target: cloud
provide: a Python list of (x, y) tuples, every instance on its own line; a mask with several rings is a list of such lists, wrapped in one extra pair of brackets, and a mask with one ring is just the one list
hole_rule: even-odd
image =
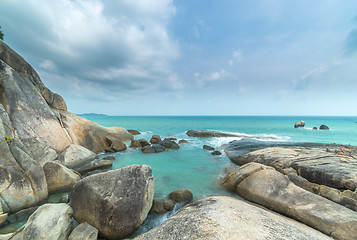
[(350, 55), (355, 53), (357, 50), (357, 29), (354, 29), (350, 31), (345, 41), (344, 51), (346, 55)]
[(233, 66), (235, 63), (240, 62), (241, 62), (242, 58), (242, 54), (241, 51), (235, 50), (237, 51), (233, 51), (232, 55), (232, 59), (229, 62), (229, 66)]
[[(41, 68), (41, 76), (44, 82), (59, 90), (71, 86), (68, 79), (75, 79), (79, 86), (92, 87), (99, 92), (107, 92), (98, 90), (108, 88), (119, 92), (130, 91), (145, 92), (154, 89), (174, 90), (178, 88), (178, 80), (166, 81), (176, 74), (172, 71), (172, 62), (179, 57), (179, 43), (171, 37), (168, 31), (168, 25), (175, 14), (176, 10), (171, 0), (144, 0), (137, 2), (128, 0), (116, 1), (88, 0), (90, 1), (70, 0), (49, 1), (41, 0), (31, 0), (27, 1), (15, 0), (3, 0), (0, 12), (0, 20), (6, 28), (7, 42), (16, 50), (23, 50), (22, 55), (36, 68)], [(79, 92), (72, 91), (75, 96)]]
[(310, 85), (310, 81), (315, 77), (320, 75), (320, 74), (324, 72), (328, 69), (328, 65), (321, 65), (318, 67), (313, 69), (302, 75), (300, 79), (297, 79), (293, 80), (294, 90), (298, 90), (296, 91), (308, 89)]
[(207, 74), (203, 74), (196, 72), (194, 73), (194, 77), (199, 87), (203, 87), (213, 82), (216, 82), (224, 80), (231, 75), (223, 69), (222, 70), (211, 72), (213, 73)]

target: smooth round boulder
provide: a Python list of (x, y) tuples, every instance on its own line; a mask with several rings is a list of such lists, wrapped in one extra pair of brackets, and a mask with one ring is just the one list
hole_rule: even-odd
[(60, 153), (58, 157), (59, 161), (65, 166), (70, 168), (74, 168), (89, 162), (97, 158), (97, 155), (93, 152), (79, 145), (73, 144), (71, 144)]
[(174, 191), (169, 194), (169, 198), (175, 201), (176, 202), (184, 202), (191, 201), (193, 198), (193, 194), (191, 190), (190, 189), (186, 189), (182, 188)]
[(313, 130), (318, 130), (318, 128), (317, 127), (313, 127)]
[(188, 141), (183, 139), (182, 139), (180, 140), (179, 140), (178, 144), (181, 144), (188, 143)]
[(116, 142), (113, 142), (110, 147), (114, 150), (113, 151), (117, 152), (126, 150), (127, 148), (126, 144), (122, 142), (118, 142), (120, 141)]
[(221, 152), (216, 150), (217, 151), (214, 151), (210, 154), (215, 155), (221, 155), (222, 153)]
[(175, 203), (170, 199), (154, 199), (153, 202), (152, 207), (150, 211), (150, 214), (162, 214), (173, 210), (175, 206)]
[(123, 238), (131, 234), (142, 224), (151, 208), (154, 194), (154, 180), (151, 167), (146, 165), (132, 165), (123, 168), (89, 176), (77, 182), (73, 187), (71, 193), (71, 205), (74, 211), (74, 217), (79, 223), (86, 222), (99, 230), (99, 236), (109, 239), (118, 239)]
[(157, 144), (161, 142), (162, 141), (160, 136), (158, 135), (153, 135), (151, 139), (150, 138), (150, 143), (153, 144)]
[(321, 125), (319, 129), (322, 130), (329, 130), (329, 127), (325, 125)]
[(305, 121), (299, 121), (295, 123), (294, 128), (303, 128), (305, 125)]

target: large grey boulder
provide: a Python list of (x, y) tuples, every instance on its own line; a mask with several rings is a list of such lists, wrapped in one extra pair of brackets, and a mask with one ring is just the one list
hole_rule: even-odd
[(290, 181), (288, 177), (277, 171), (272, 169), (262, 169), (257, 171), (253, 171), (241, 181), (238, 182), (236, 190), (238, 194), (246, 199), (293, 218), (302, 222), (328, 235), (332, 236), (336, 239), (357, 239), (357, 212), (351, 210), (317, 195), (307, 191), (297, 186)]
[(50, 195), (51, 194), (61, 192), (65, 192), (70, 191), (72, 187), (75, 183), (81, 179), (81, 175), (79, 173), (72, 170), (58, 163), (54, 162), (48, 162), (43, 166), (48, 187), (48, 191)]
[(160, 136), (158, 135), (153, 135), (150, 140), (150, 143), (153, 144), (158, 144), (162, 141)]
[(73, 144), (71, 144), (59, 154), (58, 159), (63, 165), (70, 168), (74, 168), (85, 164), (97, 158), (97, 155), (93, 152), (79, 145)]
[(35, 160), (43, 167), (47, 162), (54, 161), (58, 156), (55, 150), (51, 149), (47, 145), (40, 142), (35, 138), (28, 138), (24, 139), (21, 139), (21, 141), (28, 151), (28, 152), (34, 160)]
[(16, 234), (13, 239), (30, 240), (67, 240), (69, 235), (72, 230), (73, 226), (73, 221), (72, 216), (73, 212), (71, 207), (66, 204), (62, 203), (60, 204), (47, 204), (43, 205), (36, 210), (29, 218), (23, 229), (20, 233)]
[(151, 208), (154, 194), (154, 179), (152, 175), (151, 167), (144, 165), (132, 165), (123, 168), (89, 176), (77, 182), (73, 187), (71, 193), (71, 205), (74, 211), (74, 218), (80, 223), (87, 222), (99, 230), (99, 235), (108, 239), (115, 239), (122, 238), (131, 234), (142, 224)]
[(86, 222), (79, 224), (72, 232), (69, 237), (68, 240), (97, 240), (98, 236), (98, 230)]
[(178, 149), (180, 148), (178, 144), (175, 142), (167, 138), (164, 139), (164, 140), (159, 143), (159, 144), (163, 146), (167, 149)]
[(177, 190), (176, 190), (172, 192), (169, 194), (169, 198), (176, 202), (184, 202), (191, 201), (193, 198), (193, 194), (191, 190), (189, 189), (182, 188)]
[(194, 202), (181, 209), (179, 212), (157, 227), (134, 239), (139, 240), (170, 240), (193, 239), (218, 240), (263, 239), (296, 240), (331, 240), (331, 238), (325, 235), (320, 232), (298, 222), (255, 206), (236, 198), (230, 197), (217, 196), (213, 197), (208, 197)]
[(173, 210), (175, 206), (175, 203), (170, 199), (154, 199), (152, 205), (152, 207), (150, 211), (150, 214), (162, 214)]

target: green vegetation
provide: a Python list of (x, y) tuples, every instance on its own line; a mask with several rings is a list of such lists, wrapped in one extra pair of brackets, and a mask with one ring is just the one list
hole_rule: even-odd
[(3, 40), (4, 39), (4, 35), (1, 29), (1, 25), (0, 28), (0, 39)]
[(11, 142), (14, 140), (13, 138), (9, 136), (5, 136), (5, 138), (6, 142), (10, 143)]

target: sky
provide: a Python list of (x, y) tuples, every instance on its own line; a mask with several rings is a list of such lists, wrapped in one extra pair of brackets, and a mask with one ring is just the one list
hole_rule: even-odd
[(357, 116), (357, 109), (354, 104), (357, 100), (357, 0), (256, 0), (252, 1), (234, 0), (139, 0), (58, 0), (54, 1), (40, 0), (0, 0), (0, 25), (5, 35), (4, 41), (27, 60), (34, 67), (47, 87), (63, 96), (67, 103), (69, 111), (76, 113), (102, 113), (110, 115), (326, 115)]

